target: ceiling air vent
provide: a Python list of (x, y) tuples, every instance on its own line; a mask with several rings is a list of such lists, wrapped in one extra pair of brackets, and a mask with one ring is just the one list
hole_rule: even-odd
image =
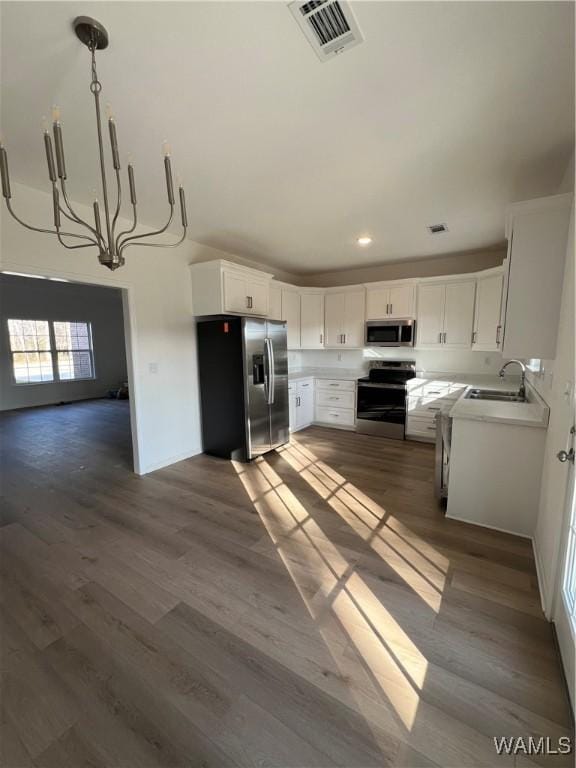
[(434, 235), (446, 232), (448, 231), (448, 226), (444, 223), (439, 223), (441, 224), (428, 225), (427, 228), (430, 233)]
[(288, 7), (320, 60), (324, 61), (337, 55), (363, 41), (363, 37), (349, 5), (345, 0), (293, 0)]

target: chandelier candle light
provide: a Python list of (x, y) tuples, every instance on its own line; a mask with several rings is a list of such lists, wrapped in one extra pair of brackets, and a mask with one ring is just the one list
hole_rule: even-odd
[[(21, 225), (33, 231), (53, 234), (65, 248), (72, 249), (97, 247), (99, 262), (113, 271), (125, 263), (124, 251), (133, 245), (165, 248), (179, 246), (185, 238), (188, 225), (184, 189), (179, 184), (179, 203), (183, 233), (175, 243), (148, 243), (146, 239), (166, 232), (172, 222), (175, 205), (175, 199), (169, 145), (164, 141), (163, 149), (167, 196), (170, 209), (167, 223), (157, 230), (138, 235), (133, 233), (137, 225), (137, 199), (133, 165), (129, 161), (127, 168), (130, 200), (132, 207), (132, 225), (127, 229), (116, 233), (122, 200), (120, 172), (121, 168), (115, 120), (108, 106), (107, 117), (113, 170), (116, 178), (116, 203), (113, 215), (110, 209), (105, 167), (100, 100), (101, 84), (97, 77), (95, 53), (109, 46), (107, 30), (97, 21), (88, 17), (77, 17), (73, 24), (76, 35), (88, 48), (91, 54), (92, 79), (90, 87), (95, 103), (102, 194), (104, 207), (104, 232), (98, 200), (93, 203), (94, 225), (89, 224), (75, 213), (69, 200), (66, 187), (67, 178), (60, 111), (58, 107), (52, 107), (52, 123), (54, 146), (48, 127), (44, 127), (44, 141), (49, 179), (52, 185), (54, 229), (40, 228), (26, 223), (14, 213), (12, 206), (7, 152), (0, 141), (0, 172), (2, 192), (9, 212)], [(89, 234), (61, 231), (62, 217), (77, 225), (82, 226)]]

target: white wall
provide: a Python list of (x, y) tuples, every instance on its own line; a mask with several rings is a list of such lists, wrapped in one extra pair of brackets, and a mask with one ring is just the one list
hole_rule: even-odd
[(574, 418), (573, 405), (575, 378), (574, 338), (575, 330), (574, 283), (575, 278), (574, 225), (574, 215), (573, 211), (569, 232), (556, 358), (552, 361), (543, 361), (544, 375), (539, 377), (530, 374), (529, 378), (550, 407), (550, 418), (546, 441), (539, 510), (534, 541), (534, 545), (545, 612), (550, 615), (560, 553), (561, 535), (566, 504), (566, 490), (569, 465), (560, 463), (555, 456), (559, 450), (568, 447), (569, 437), (568, 432)]
[[(129, 376), (132, 362), (134, 375), (131, 380), (131, 413), (134, 436), (135, 470), (144, 473), (201, 451), (195, 332), (192, 312), (190, 271), (188, 265), (191, 261), (214, 256), (217, 252), (190, 241), (175, 249), (134, 248), (127, 251), (127, 265), (113, 273), (98, 263), (96, 253), (90, 249), (74, 252), (67, 251), (51, 236), (29, 232), (12, 220), (2, 204), (0, 268), (13, 271), (66, 278), (80, 282), (124, 288), (129, 312), (130, 332), (127, 336)], [(24, 219), (39, 226), (51, 224), (52, 197), (13, 182), (12, 187), (14, 210)], [(91, 218), (90, 209), (79, 207), (80, 214)]]
[(354, 369), (367, 367), (370, 360), (379, 359), (404, 359), (415, 360), (419, 371), (428, 372), (445, 372), (472, 373), (493, 375), (497, 374), (502, 364), (502, 358), (499, 352), (486, 352), (446, 350), (420, 350), (407, 348), (387, 349), (366, 348), (362, 350), (314, 350), (294, 351), (289, 354), (289, 366), (292, 371), (304, 367), (329, 367)]
[[(43, 280), (0, 275), (0, 410), (42, 405), (105, 396), (109, 389), (119, 386), (127, 377), (122, 296), (121, 290), (74, 283), (65, 283)], [(58, 381), (27, 385), (15, 384), (13, 379), (7, 325), (8, 318), (72, 321), (83, 321), (91, 323), (92, 330), (95, 378), (81, 381)]]

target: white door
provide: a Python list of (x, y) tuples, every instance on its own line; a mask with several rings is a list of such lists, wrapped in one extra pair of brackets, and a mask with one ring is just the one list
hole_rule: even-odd
[(310, 425), (313, 421), (314, 417), (314, 395), (313, 380), (305, 381), (300, 384), (298, 394), (298, 413), (297, 421), (301, 427)]
[(383, 319), (387, 317), (390, 303), (390, 289), (387, 287), (380, 287), (376, 288), (367, 288), (366, 297), (366, 320), (374, 320)]
[(501, 274), (477, 280), (474, 327), (473, 349), (490, 351), (498, 349), (498, 329), (500, 322), (500, 315), (503, 278)]
[(224, 272), (224, 310), (228, 312), (232, 312), (245, 314), (248, 310), (248, 304), (246, 286), (246, 282), (244, 278), (233, 273)]
[(300, 295), (297, 291), (282, 290), (282, 319), (287, 322), (287, 343), (288, 349), (300, 349)]
[(324, 348), (324, 295), (320, 293), (301, 293), (301, 348), (307, 349)]
[(417, 326), (416, 330), (417, 336), (416, 347), (442, 347), (444, 323), (445, 284), (430, 284), (418, 286), (418, 303)]
[(343, 326), (343, 314), (344, 294), (340, 293), (327, 293), (325, 296), (325, 347), (339, 347), (343, 345), (343, 337), (344, 333)]
[(474, 316), (474, 304), (476, 284), (474, 280), (446, 284), (443, 345), (447, 348), (471, 348)]
[(356, 291), (350, 291), (343, 293), (344, 299), (344, 326), (343, 330), (344, 336), (344, 347), (361, 348), (364, 346), (365, 321), (365, 292), (363, 289)]
[(246, 284), (246, 288), (248, 295), (249, 313), (260, 315), (268, 315), (268, 284), (264, 282), (254, 281), (248, 281)]
[(280, 287), (271, 283), (269, 286), (269, 299), (268, 318), (275, 320), (282, 320), (282, 291)]
[(410, 318), (414, 317), (415, 292), (415, 285), (399, 285), (390, 287), (389, 294), (389, 317), (394, 318)]

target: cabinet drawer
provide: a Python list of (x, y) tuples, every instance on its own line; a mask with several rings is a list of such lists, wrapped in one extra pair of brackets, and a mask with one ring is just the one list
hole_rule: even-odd
[(434, 440), (436, 435), (436, 423), (432, 420), (412, 416), (408, 416), (406, 424), (406, 434), (429, 438), (429, 439)]
[(321, 389), (317, 392), (316, 399), (317, 405), (324, 406), (344, 408), (354, 408), (355, 402), (355, 396), (354, 392), (333, 390)]
[(320, 423), (332, 424), (353, 427), (355, 423), (355, 413), (353, 409), (323, 406), (317, 405), (315, 411), (315, 420)]
[(336, 389), (341, 390), (354, 392), (356, 387), (356, 380), (343, 380), (321, 379), (316, 379), (316, 388), (319, 390), (332, 390)]
[(440, 398), (435, 399), (432, 397), (415, 398), (409, 397), (407, 403), (408, 417), (423, 418), (433, 420), (436, 414), (450, 405), (453, 401)]

